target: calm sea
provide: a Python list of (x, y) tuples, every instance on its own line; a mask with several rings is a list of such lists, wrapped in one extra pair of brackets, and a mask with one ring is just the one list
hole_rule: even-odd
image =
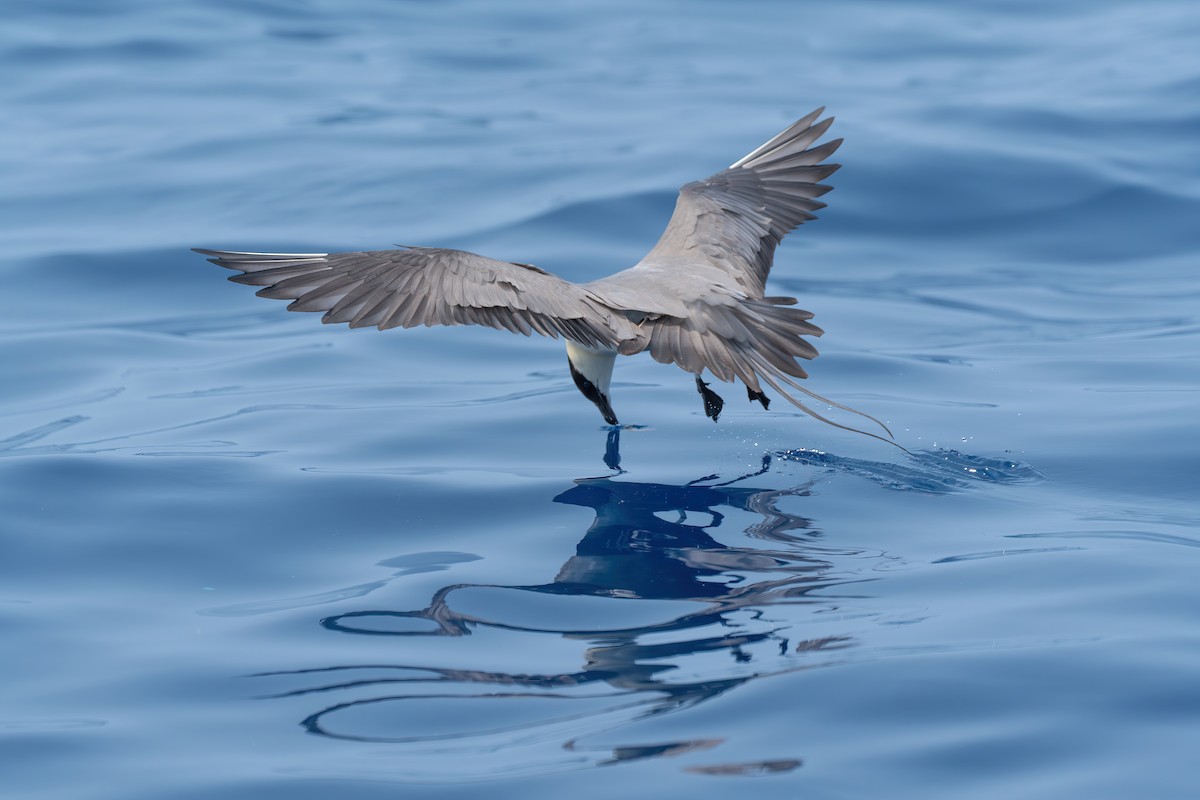
[[(312, 0), (7, 0), (0, 48), (0, 795), (31, 800), (266, 800), (518, 797), (560, 798), (1193, 798), (1200, 792), (1200, 13), (1195, 2), (537, 2)], [(632, 264), (655, 242), (681, 184), (714, 173), (820, 104), (846, 139), (828, 208), (779, 249), (771, 291), (796, 295), (826, 331), (808, 386), (887, 421), (908, 453), (774, 406), (766, 413), (731, 390), (719, 425), (706, 419), (689, 375), (644, 356), (618, 364), (612, 402), (631, 429), (611, 433), (571, 384), (560, 343), (472, 328), (346, 331), (257, 298), (188, 248), (329, 251), (423, 244), (467, 248), (585, 281)]]

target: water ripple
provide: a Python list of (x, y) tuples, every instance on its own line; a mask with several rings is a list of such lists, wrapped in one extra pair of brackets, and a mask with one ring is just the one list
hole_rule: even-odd
[(915, 451), (911, 453), (912, 466), (844, 457), (818, 450), (797, 449), (778, 452), (775, 456), (784, 461), (823, 468), (832, 473), (848, 474), (863, 477), (887, 489), (940, 494), (967, 489), (980, 484), (1013, 485), (1035, 484), (1046, 480), (1044, 473), (1030, 465), (1008, 459), (965, 454), (953, 449)]
[(1086, 530), (1084, 531), (1064, 531), (1011, 534), (1010, 538), (1028, 539), (1051, 538), (1106, 540), (1127, 540), (1161, 544), (1167, 544), (1195, 548), (1200, 547), (1200, 540), (1191, 537), (1140, 530)]
[[(909, 610), (865, 611), (846, 606), (870, 597), (871, 571), (891, 561), (889, 554), (823, 543), (813, 521), (779, 507), (784, 498), (808, 498), (812, 482), (778, 490), (742, 485), (769, 474), (775, 465), (803, 464), (863, 476), (891, 489), (943, 493), (981, 484), (1005, 485), (1040, 480), (1040, 473), (1024, 464), (948, 451), (916, 453), (909, 467), (844, 458), (814, 451), (789, 451), (766, 456), (760, 470), (727, 480), (712, 475), (681, 485), (602, 478), (579, 479), (554, 502), (592, 509), (596, 517), (552, 581), (538, 584), (445, 583), (423, 608), (388, 608), (384, 588), (392, 581), (433, 568), (452, 569), (471, 556), (447, 554), (391, 558), (380, 565), (402, 567), (392, 577), (297, 598), (253, 602), (207, 610), (204, 614), (244, 616), (329, 604), (343, 608), (319, 621), (327, 633), (408, 641), (483, 637), (490, 648), (503, 641), (512, 652), (537, 651), (539, 640), (578, 641), (585, 649), (584, 666), (575, 670), (538, 669), (537, 658), (524, 659), (526, 670), (463, 666), (410, 661), (336, 664), (256, 673), (263, 699), (309, 698), (322, 704), (300, 723), (308, 732), (328, 738), (392, 746), (396, 767), (408, 777), (437, 782), (508, 775), (666, 757), (719, 747), (720, 739), (705, 738), (655, 745), (590, 746), (585, 739), (614, 732), (640, 719), (681, 710), (714, 699), (762, 677), (912, 653), (913, 649), (864, 648), (852, 631), (869, 622), (885, 627), (915, 624), (928, 615)], [(796, 769), (800, 758), (692, 764), (698, 775), (765, 775)], [(619, 464), (619, 430), (611, 430), (609, 455)], [(994, 555), (982, 553), (945, 559), (946, 563)], [(925, 643), (924, 651), (945, 650), (946, 644)], [(811, 625), (829, 614), (817, 631)]]
[[(713, 483), (711, 478), (683, 486), (602, 479), (581, 479), (555, 501), (595, 510), (595, 520), (552, 582), (532, 586), (452, 582), (437, 590), (428, 606), (410, 611), (371, 606), (339, 612), (320, 621), (328, 632), (375, 637), (473, 637), (486, 631), (510, 637), (514, 647), (534, 636), (587, 641), (587, 666), (574, 672), (517, 672), (405, 663), (346, 664), (258, 674), (256, 680), (293, 685), (263, 695), (273, 698), (335, 696), (337, 700), (308, 715), (301, 724), (311, 733), (340, 739), (398, 746), (396, 757), (428, 781), (463, 777), (462, 753), (495, 752), (495, 757), (471, 759), (470, 773), (477, 776), (518, 773), (532, 769), (524, 753), (530, 742), (558, 742), (562, 766), (666, 757), (720, 744), (704, 739), (658, 746), (591, 747), (580, 740), (649, 716), (690, 707), (764, 675), (836, 663), (857, 644), (851, 636), (806, 634), (767, 609), (824, 608), (836, 603), (860, 577), (862, 552), (805, 542), (794, 534), (812, 523), (778, 508), (780, 498), (805, 496), (806, 489), (767, 490)], [(214, 609), (206, 613), (243, 615), (359, 599), (412, 572), (403, 570), (390, 579), (306, 597)], [(742, 527), (748, 541), (763, 539), (777, 543), (769, 548), (723, 543), (713, 537), (736, 510), (754, 518)], [(783, 761), (756, 765), (713, 765), (711, 775), (742, 768), (747, 774), (782, 769)], [(295, 686), (296, 678), (337, 678)], [(412, 568), (408, 557), (383, 563)], [(429, 726), (430, 712), (443, 721)]]

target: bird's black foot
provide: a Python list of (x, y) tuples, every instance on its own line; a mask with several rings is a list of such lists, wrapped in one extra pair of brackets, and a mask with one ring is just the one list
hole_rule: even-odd
[(709, 384), (702, 381), (698, 374), (695, 379), (697, 388), (703, 399), (705, 414), (716, 423), (725, 403), (722, 398), (709, 388)]
[(747, 387), (749, 400), (752, 402), (759, 401), (764, 409), (768, 409), (769, 407), (770, 400), (764, 393), (756, 391)]

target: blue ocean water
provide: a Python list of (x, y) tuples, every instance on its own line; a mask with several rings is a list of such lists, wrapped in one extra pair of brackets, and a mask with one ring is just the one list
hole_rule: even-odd
[[(1200, 739), (1200, 455), (1200, 11), (1193, 2), (598, 3), (209, 0), (9, 0), (0, 34), (0, 310), (0, 784), (6, 797), (53, 799), (604, 797), (1194, 798)], [(682, 183), (714, 173), (817, 105), (828, 105), (843, 145), (829, 207), (779, 249), (771, 289), (796, 296), (826, 331), (808, 385), (887, 421), (908, 452), (822, 425), (776, 404), (766, 413), (731, 392), (719, 425), (707, 421), (688, 375), (643, 356), (617, 365), (613, 405), (636, 429), (610, 432), (570, 382), (560, 343), (473, 329), (343, 331), (254, 296), (188, 248), (327, 251), (423, 244), (468, 248), (584, 281), (632, 264), (654, 243)]]

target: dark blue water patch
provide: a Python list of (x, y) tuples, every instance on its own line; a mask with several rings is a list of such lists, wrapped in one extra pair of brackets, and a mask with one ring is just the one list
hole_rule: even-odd
[(434, 53), (426, 54), (424, 62), (434, 68), (470, 71), (477, 70), (485, 70), (501, 72), (508, 71), (520, 72), (548, 66), (546, 59), (541, 54), (520, 50), (511, 45), (497, 49), (508, 52), (473, 52), (467, 51)]
[[(952, 250), (965, 247), (988, 258), (1037, 258), (1104, 263), (1185, 252), (1193, 242), (1191, 221), (1200, 209), (1200, 200), (1192, 196), (1189, 183), (1178, 186), (1119, 183), (1072, 166), (1026, 158), (989, 159), (985, 162), (964, 156), (961, 164), (945, 164), (945, 170), (930, 178), (919, 171), (919, 165), (893, 167), (891, 176), (874, 169), (870, 193), (861, 191), (862, 176), (846, 177), (841, 210), (825, 214), (833, 234), (866, 239), (882, 236), (900, 241), (925, 240), (922, 247)], [(920, 186), (921, 197), (913, 198), (913, 186)], [(1156, 231), (1154, 238), (1143, 235), (1149, 228)]]
[(468, 238), (464, 246), (476, 247), (485, 242), (488, 247), (530, 253), (530, 258), (545, 259), (544, 263), (571, 280), (583, 281), (596, 279), (637, 262), (654, 245), (670, 217), (676, 198), (676, 190), (644, 193), (570, 203), (522, 221), (506, 225), (502, 230), (481, 232)]
[[(1024, 253), (1037, 252), (1047, 257), (1071, 260), (1107, 261), (1158, 256), (1177, 253), (1186, 248), (1192, 237), (1190, 222), (1200, 208), (1200, 202), (1193, 198), (1143, 186), (1117, 186), (1065, 205), (1029, 213), (1002, 216), (977, 225), (954, 225), (954, 235), (973, 237), (1006, 231), (1003, 240), (1009, 247), (1024, 245)], [(1149, 241), (1141, 234), (1151, 225), (1158, 233)]]
[(62, 253), (20, 262), (9, 262), (3, 266), (4, 274), (19, 285), (18, 292), (29, 292), (18, 308), (28, 320), (40, 314), (43, 328), (58, 328), (105, 321), (130, 322), (130, 318), (174, 318), (194, 316), (198, 305), (203, 304), (219, 319), (230, 320), (220, 312), (223, 303), (227, 308), (234, 295), (223, 280), (227, 272), (188, 255), (184, 248), (107, 254), (91, 253)]
[(23, 19), (36, 19), (41, 16), (67, 18), (97, 18), (114, 17), (126, 12), (129, 8), (128, 4), (96, 4), (81, 0), (14, 0), (9, 8)]
[(1035, 132), (1039, 140), (1050, 140), (1059, 136), (1066, 142), (1103, 141), (1108, 148), (1122, 141), (1128, 146), (1131, 156), (1154, 140), (1177, 146), (1185, 142), (1184, 138), (1200, 132), (1200, 117), (1187, 107), (1174, 110), (1162, 109), (1152, 117), (1125, 115), (1068, 113), (1060, 109), (1010, 108), (990, 108), (974, 106), (958, 106), (925, 110), (931, 122), (944, 121), (956, 115), (966, 115), (982, 128), (1007, 131), (1024, 130)]
[(358, 106), (350, 106), (337, 112), (317, 117), (317, 123), (323, 125), (334, 125), (365, 124), (377, 122), (391, 118), (394, 114), (382, 107)]
[(338, 31), (322, 28), (278, 27), (267, 30), (267, 35), (281, 39), (310, 43), (320, 43), (337, 38), (344, 34)]
[(175, 40), (131, 39), (123, 41), (84, 44), (79, 42), (59, 45), (46, 44), (18, 46), (11, 49), (6, 53), (5, 60), (28, 67), (44, 67), (50, 65), (84, 65), (107, 60), (123, 61), (129, 63), (155, 63), (194, 58), (199, 52), (198, 48)]
[(259, 18), (284, 20), (294, 25), (297, 18), (309, 17), (319, 19), (324, 18), (318, 6), (312, 5), (292, 6), (284, 0), (214, 0), (213, 5), (223, 12), (222, 16), (244, 15)]

